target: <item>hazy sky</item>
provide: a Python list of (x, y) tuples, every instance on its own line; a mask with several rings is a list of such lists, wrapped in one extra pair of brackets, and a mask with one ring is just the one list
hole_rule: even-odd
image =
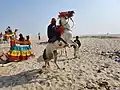
[(25, 34), (36, 34), (40, 31), (42, 35), (45, 35), (46, 33), (47, 27), (49, 23), (51, 18), (53, 17), (57, 18), (58, 13), (61, 11), (74, 10), (75, 12), (75, 14), (73, 18), (75, 23), (73, 30), (74, 35), (93, 34), (103, 34), (108, 32), (111, 33), (120, 33), (120, 0), (0, 0), (0, 31), (4, 31), (4, 30), (9, 24), (13, 29), (18, 28), (20, 32), (22, 32)]

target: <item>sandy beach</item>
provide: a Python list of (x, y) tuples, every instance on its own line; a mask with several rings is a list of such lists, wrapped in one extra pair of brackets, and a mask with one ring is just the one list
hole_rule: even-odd
[[(73, 48), (67, 48), (68, 57), (65, 57), (65, 54), (61, 55), (63, 56), (58, 57), (58, 61), (57, 61), (61, 69), (57, 69), (52, 59), (50, 63), (51, 67), (50, 68), (46, 70), (41, 67), (44, 65), (44, 62), (41, 55), (42, 55), (43, 51), (46, 46), (46, 43), (41, 43), (39, 42), (44, 42), (46, 41), (45, 37), (40, 38), (42, 39), (41, 41), (35, 40), (37, 39), (32, 39), (32, 49), (35, 54), (35, 57), (25, 61), (17, 62), (12, 62), (9, 64), (2, 66), (1, 64), (0, 69), (0, 90), (120, 90), (120, 62), (117, 62), (110, 58), (106, 56), (101, 55), (102, 50), (103, 51), (105, 52), (117, 50), (118, 52), (120, 49), (120, 39), (115, 38), (117, 39), (111, 38), (113, 39), (106, 38), (108, 39), (90, 38), (81, 38), (80, 40), (82, 45), (81, 46), (79, 52), (79, 57), (75, 59), (73, 57)], [(7, 51), (9, 47), (8, 46), (7, 44), (5, 45), (2, 44), (0, 49), (6, 51)]]

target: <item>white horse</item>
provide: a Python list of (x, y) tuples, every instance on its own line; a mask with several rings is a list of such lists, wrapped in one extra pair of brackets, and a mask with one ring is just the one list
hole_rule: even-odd
[[(77, 44), (76, 43), (72, 41), (72, 29), (71, 31), (70, 26), (68, 22), (66, 21), (69, 19), (73, 16), (74, 12), (75, 11), (70, 11), (66, 12), (58, 13), (60, 14), (59, 17), (60, 21), (61, 19), (61, 23), (64, 28), (64, 31), (62, 35), (61, 34), (61, 38), (69, 44), (69, 46), (73, 46), (74, 50), (74, 56), (76, 59), (77, 55), (76, 56), (77, 48)], [(43, 54), (43, 58), (45, 62), (45, 68), (47, 65), (50, 66), (49, 64), (49, 60), (53, 59), (54, 57), (54, 62), (56, 65), (58, 69), (59, 67), (57, 63), (56, 64), (57, 58), (57, 50), (65, 47), (65, 43), (61, 41), (59, 41), (63, 44), (61, 46), (58, 41), (53, 42), (55, 43), (48, 43), (47, 47), (45, 48)]]

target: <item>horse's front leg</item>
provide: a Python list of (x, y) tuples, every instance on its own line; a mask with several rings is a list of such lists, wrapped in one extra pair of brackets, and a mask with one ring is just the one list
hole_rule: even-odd
[(77, 49), (78, 48), (74, 47), (74, 58), (77, 58)]
[(56, 65), (59, 70), (60, 68), (57, 63), (57, 50), (54, 50), (53, 52), (54, 58), (54, 62)]
[(47, 61), (46, 59), (45, 64), (42, 68), (46, 68), (44, 69), (50, 68), (50, 65), (48, 59)]
[(49, 61), (47, 62), (48, 68), (50, 68), (50, 64)]

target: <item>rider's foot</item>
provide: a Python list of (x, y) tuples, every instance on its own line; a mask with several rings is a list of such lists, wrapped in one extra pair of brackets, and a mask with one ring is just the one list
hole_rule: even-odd
[(58, 45), (61, 46), (62, 46), (62, 42), (59, 42)]

